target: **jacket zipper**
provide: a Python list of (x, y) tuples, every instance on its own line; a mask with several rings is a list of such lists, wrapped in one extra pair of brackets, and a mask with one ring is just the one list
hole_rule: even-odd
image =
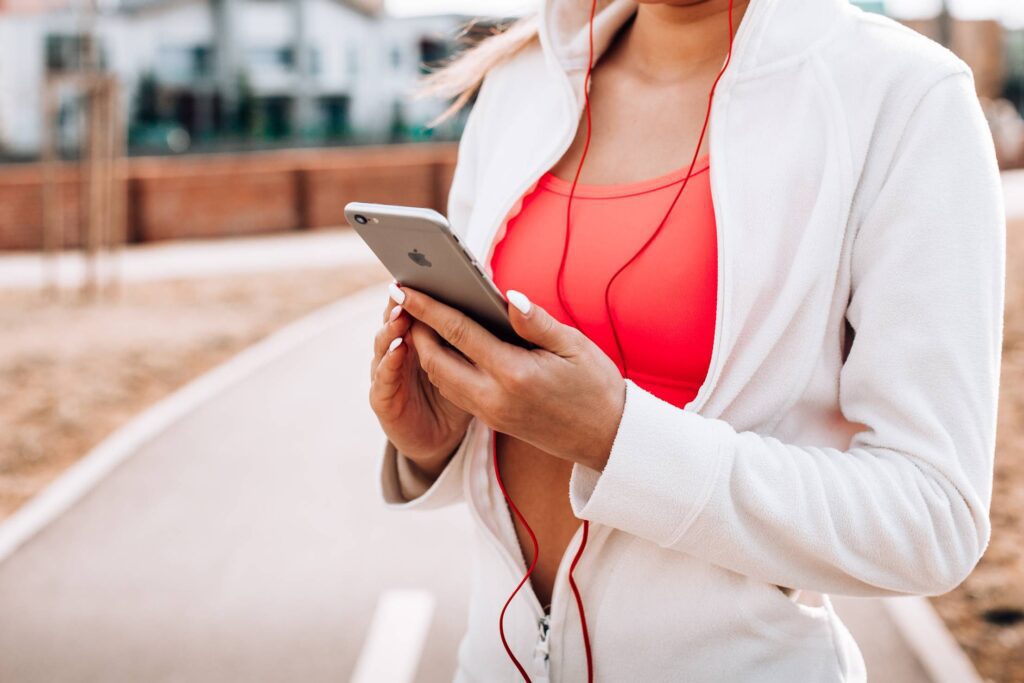
[[(488, 540), (498, 552), (508, 570), (509, 575), (515, 583), (520, 580), (527, 569), (502, 540), (498, 532), (494, 531), (483, 519), (478, 500), (474, 494), (469, 505), (469, 510), (485, 533)], [(481, 428), (488, 429), (488, 434), (484, 454), (483, 463), (477, 462), (472, 465), (476, 467), (481, 467), (488, 483), (488, 489), (493, 490), (494, 486), (491, 482), (492, 472), (490, 466), (490, 455), (492, 451), (492, 441), (495, 437), (494, 431), (481, 423)], [(525, 584), (520, 591), (520, 595), (526, 592), (531, 610), (539, 624), (546, 615), (531, 586)], [(497, 492), (498, 502), (506, 511), (499, 516), (507, 518), (512, 527), (511, 537), (518, 546), (511, 511), (507, 509), (507, 504), (500, 492)], [(521, 550), (517, 555), (521, 558), (522, 554)], [(501, 520), (497, 519), (496, 523), (501, 524)], [(514, 646), (515, 639), (510, 640)], [(471, 492), (474, 487), (469, 486)]]
[[(553, 165), (565, 153), (575, 137), (580, 114), (570, 78), (565, 69), (558, 69), (566, 108), (569, 113), (575, 112), (575, 119), (570, 118), (563, 132), (561, 141), (538, 165), (534, 167), (526, 178), (509, 197), (498, 216), (497, 225), (493, 227), (486, 242), (487, 250), (483, 255), (484, 263), (490, 268), (490, 256), (495, 236), (507, 214), (515, 203), (537, 180), (542, 173)], [(567, 557), (579, 541), (580, 533), (578, 529), (562, 557), (556, 573), (556, 580), (553, 587), (551, 604), (548, 611), (544, 611), (531, 586), (523, 586), (528, 590), (535, 613), (540, 613), (537, 619), (538, 629), (534, 652), (534, 661), (543, 671), (543, 679), (538, 679), (537, 683), (546, 683), (550, 676), (550, 661), (551, 625), (552, 613), (560, 601), (559, 580)], [(526, 571), (506, 553), (514, 567), (521, 572)], [(513, 528), (513, 538), (515, 538), (514, 523), (510, 510), (507, 513)], [(498, 544), (504, 547), (497, 538)]]
[(549, 666), (550, 644), (550, 626), (551, 616), (550, 612), (545, 612), (538, 622), (538, 640), (534, 652), (534, 656), (535, 662), (544, 670), (544, 681), (547, 681), (550, 674)]
[[(538, 646), (543, 648), (546, 654), (550, 649), (550, 640), (552, 636), (550, 629), (551, 618), (557, 606), (562, 606), (562, 595), (566, 590), (562, 588), (563, 584), (568, 585), (568, 569), (566, 565), (570, 564), (582, 539), (582, 523), (568, 544), (561, 558), (556, 573), (552, 593), (550, 611), (545, 614), (546, 620), (542, 626)], [(545, 672), (549, 677), (550, 671), (549, 658), (545, 656)], [(591, 541), (593, 541), (598, 524), (591, 524)], [(565, 614), (567, 610), (563, 609), (561, 614)]]
[[(568, 580), (563, 574), (566, 558), (580, 541), (581, 527), (575, 533), (560, 561), (553, 590), (550, 611), (544, 611), (531, 586), (525, 584), (523, 588), (529, 595), (529, 601), (537, 622), (537, 632), (534, 650), (534, 666), (543, 670), (543, 678), (536, 681), (542, 683), (550, 679), (550, 650), (552, 634), (551, 626), (552, 614), (557, 606), (561, 605), (561, 583)], [(529, 188), (543, 172), (558, 160), (572, 142), (578, 126), (568, 125), (560, 143), (540, 164), (536, 165), (505, 202), (485, 243), (487, 249), (482, 256), (483, 262), (488, 268), (495, 235), (513, 205)], [(525, 569), (501, 540), (490, 529), (486, 524), (482, 524), (488, 531), (488, 535), (493, 545), (499, 550), (513, 578), (519, 580)], [(569, 112), (574, 111), (575, 96), (568, 73), (563, 70), (560, 74)], [(718, 319), (712, 364), (713, 369), (717, 360), (721, 330), (721, 303), (719, 303)], [(691, 408), (686, 409), (696, 410), (703, 404), (709, 388), (710, 380), (702, 387)], [(724, 260), (721, 254), (722, 239), (720, 235), (718, 249), (720, 270)], [(506, 507), (506, 513), (513, 528), (512, 537), (516, 539), (512, 514)], [(493, 430), (489, 430), (489, 439), (495, 438)], [(491, 445), (488, 441), (487, 455), (491, 454)], [(576, 120), (578, 124), (580, 112), (576, 110)], [(508, 506), (502, 497), (501, 504)]]
[[(571, 144), (577, 130), (581, 111), (568, 72), (565, 68), (557, 68), (567, 109), (576, 116), (568, 122), (561, 141), (540, 164), (536, 165), (504, 203), (502, 209), (495, 217), (485, 245), (482, 262), (490, 270), (490, 257), (494, 239), (506, 216), (514, 204), (536, 181), (543, 172), (558, 160)], [(550, 612), (544, 610), (531, 587), (526, 586), (531, 607), (537, 620), (537, 637), (534, 654), (535, 663), (543, 662), (544, 682), (550, 677), (550, 647), (552, 635), (551, 626), (552, 613), (560, 601), (559, 582), (568, 551), (578, 543), (582, 529), (578, 529), (560, 561), (553, 590)], [(716, 315), (715, 335), (707, 380), (700, 388), (697, 395), (683, 410), (698, 411), (705, 404), (720, 363), (723, 330), (724, 292), (720, 291)], [(721, 119), (724, 114), (723, 109), (728, 103), (736, 76), (729, 71), (719, 85), (724, 87), (716, 96), (709, 125), (709, 148), (722, 149), (723, 142), (713, 123)], [(476, 504), (469, 507), (486, 531), (486, 535), (502, 557), (513, 578), (520, 579), (525, 569), (491, 528), (484, 522)], [(712, 178), (719, 178), (719, 183), (711, 182), (717, 225), (723, 225), (720, 184), (722, 173), (712, 170)], [(718, 271), (724, 284), (724, 239), (719, 226), (717, 244)], [(506, 505), (506, 513), (512, 526), (512, 537), (516, 538), (511, 512), (502, 497), (501, 505)], [(743, 34), (750, 30), (743, 23), (739, 32)], [(734, 44), (733, 59), (737, 58), (739, 52)], [(490, 478), (490, 468), (485, 465), (485, 471)], [(494, 430), (490, 430), (489, 438), (494, 439)], [(488, 442), (487, 455), (489, 459), (491, 446)]]

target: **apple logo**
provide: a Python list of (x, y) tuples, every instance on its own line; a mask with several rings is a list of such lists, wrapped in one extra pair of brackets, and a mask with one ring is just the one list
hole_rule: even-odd
[(430, 267), (433, 265), (424, 254), (420, 252), (416, 249), (412, 250), (414, 251), (408, 253), (408, 255), (412, 261), (421, 266)]

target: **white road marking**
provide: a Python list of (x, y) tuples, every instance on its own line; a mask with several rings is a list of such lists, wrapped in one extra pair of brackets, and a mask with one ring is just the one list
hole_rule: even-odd
[(430, 625), (436, 601), (433, 595), (425, 590), (388, 590), (380, 597), (369, 631), (350, 683), (405, 683), (413, 681), (420, 659), (421, 653)]
[(982, 683), (982, 679), (969, 658), (953, 636), (926, 596), (902, 596), (882, 599), (881, 603), (909, 647), (935, 683)]

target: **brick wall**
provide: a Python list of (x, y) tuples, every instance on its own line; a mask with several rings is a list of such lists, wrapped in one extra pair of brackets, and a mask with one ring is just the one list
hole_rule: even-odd
[[(130, 242), (256, 234), (344, 225), (343, 206), (353, 200), (432, 207), (444, 213), (456, 152), (455, 143), (426, 143), (421, 144), (322, 150), (290, 150), (243, 154), (137, 158), (127, 162), (127, 227)], [(42, 168), (37, 165), (0, 167), (0, 249), (37, 249), (41, 247), (43, 211)], [(72, 163), (59, 168), (65, 229), (63, 244), (68, 247), (79, 246), (78, 171)]]
[[(998, 97), (1003, 91), (1006, 75), (1004, 51), (1004, 30), (999, 22), (992, 20), (971, 20), (953, 19), (950, 24), (951, 34), (951, 42), (950, 49), (968, 64), (974, 73), (978, 96), (991, 98)], [(941, 39), (941, 32), (938, 19), (922, 19), (920, 20), (901, 20), (904, 24), (937, 41)]]
[[(0, 167), (0, 249), (37, 249), (41, 247), (43, 212), (43, 188), (41, 180), (41, 169), (36, 166), (16, 166), (9, 168)], [(63, 235), (61, 243), (69, 247), (75, 247), (81, 244), (78, 232), (79, 216), (79, 193), (78, 174), (71, 168), (58, 169), (56, 188), (61, 196), (61, 223)]]
[(1003, 92), (1006, 79), (1005, 48), (1005, 30), (999, 22), (992, 20), (964, 21), (957, 20), (953, 24), (951, 49), (972, 67), (979, 96), (987, 98), (998, 98)]

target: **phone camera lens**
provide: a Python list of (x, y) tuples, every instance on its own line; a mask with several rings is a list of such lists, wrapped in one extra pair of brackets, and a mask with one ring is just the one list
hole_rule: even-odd
[(354, 216), (354, 217), (357, 222), (361, 224), (367, 224), (368, 220), (366, 217), (360, 214), (358, 214)]

